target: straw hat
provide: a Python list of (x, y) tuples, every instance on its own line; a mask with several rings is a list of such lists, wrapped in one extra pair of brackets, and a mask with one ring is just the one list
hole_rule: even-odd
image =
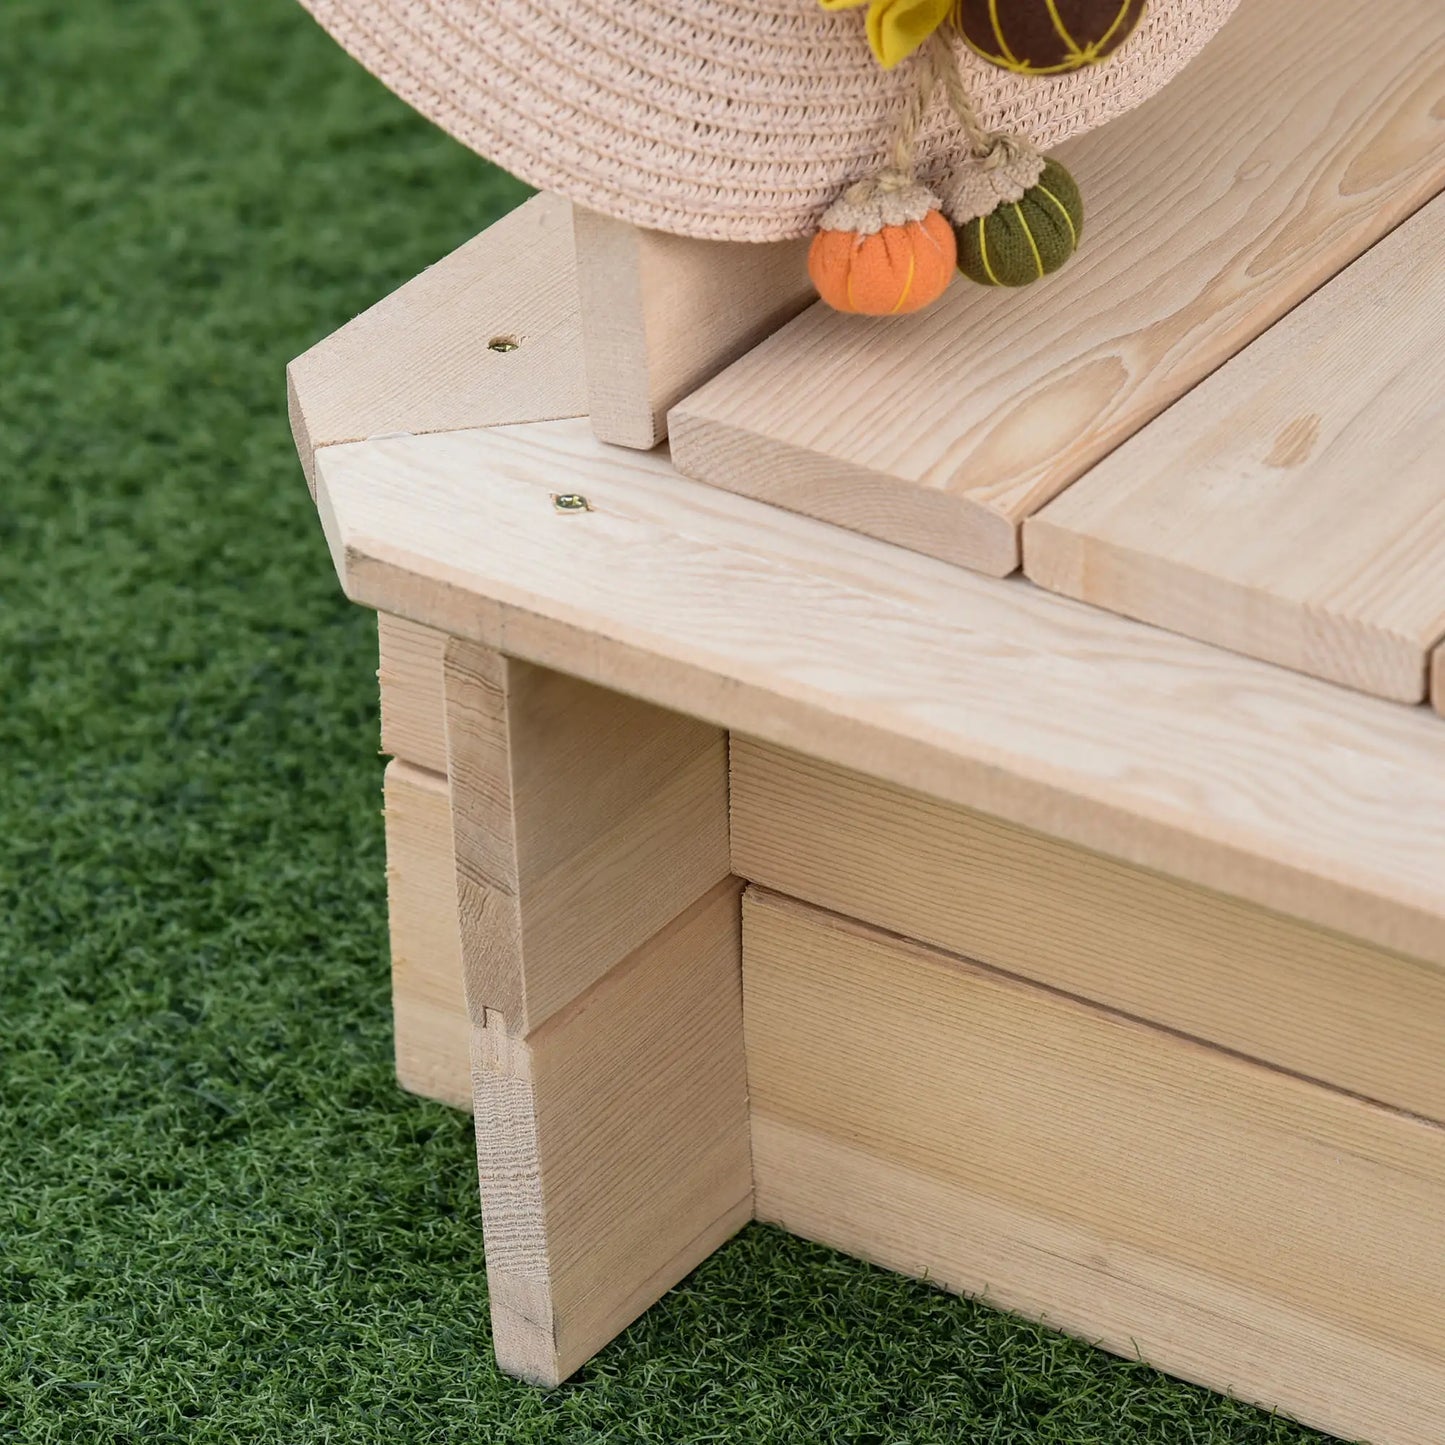
[[(885, 70), (870, 49), (861, 13), (844, 0), (827, 9), (819, 0), (301, 0), (341, 45), (396, 93), (453, 136), (533, 185), (639, 225), (702, 238), (763, 241), (807, 235), (843, 188), (877, 169), (912, 85), (916, 56)], [(1106, 61), (1061, 75), (1022, 75), (992, 63), (953, 38), (962, 74), (983, 122), (993, 129), (1024, 135), (1042, 150), (1103, 123), (1147, 98), (1175, 75), (1226, 20), (1238, 0), (1150, 0), (1135, 31)], [(920, 169), (936, 169), (963, 140), (946, 106), (934, 106), (919, 137)]]

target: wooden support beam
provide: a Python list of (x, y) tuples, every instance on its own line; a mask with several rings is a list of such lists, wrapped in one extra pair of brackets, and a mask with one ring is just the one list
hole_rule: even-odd
[(670, 407), (798, 313), (814, 296), (806, 271), (806, 241), (750, 244), (695, 240), (644, 229), (577, 207), (575, 215), (577, 270), (589, 412), (596, 435), (605, 441), (646, 451), (666, 437), (666, 414)]
[(566, 1378), (751, 1215), (751, 1176), (741, 1024), (738, 887), (728, 872), (725, 738), (718, 729), (455, 640), (446, 653), (447, 737), (464, 985), (473, 1034), (474, 1101), (494, 1343), (501, 1368), (539, 1384)]
[(383, 612), (378, 615), (381, 752), (444, 776), (446, 768), (444, 685), (444, 657), (446, 634)]
[(759, 1217), (864, 1258), (976, 1295), (1201, 1384), (1293, 1415), (1342, 1437), (1398, 1445), (1438, 1445), (1445, 1373), (1445, 1130), (790, 901), (749, 890), (744, 927), (746, 1022)]
[(1427, 206), (1025, 524), (1025, 571), (1041, 586), (1196, 638), (1395, 700), (1418, 703), (1427, 693), (1430, 652), (1445, 633), (1445, 426), (1439, 359), (1445, 334), (1445, 201), (1444, 195)]
[(409, 1091), (459, 1107), (471, 1109), (470, 1033), (463, 992), (450, 809), (446, 777), (395, 759), (386, 768), (384, 784), (387, 879), (396, 1068), (399, 1084)]

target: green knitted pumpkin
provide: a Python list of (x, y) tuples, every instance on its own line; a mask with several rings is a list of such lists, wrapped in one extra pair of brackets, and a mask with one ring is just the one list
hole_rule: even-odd
[(1003, 203), (989, 215), (957, 229), (959, 271), (982, 285), (1015, 287), (1027, 285), (1060, 268), (1074, 253), (1082, 235), (1084, 215), (1080, 190), (1067, 170), (1055, 160), (1048, 159), (1038, 182), (1015, 203)]

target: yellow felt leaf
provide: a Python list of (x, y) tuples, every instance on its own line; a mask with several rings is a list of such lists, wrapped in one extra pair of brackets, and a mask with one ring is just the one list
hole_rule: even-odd
[(823, 9), (831, 11), (853, 9), (869, 3), (869, 0), (818, 0)]
[(953, 7), (954, 0), (871, 0), (867, 21), (868, 39), (876, 57), (884, 68), (892, 68), (919, 48), (947, 19)]

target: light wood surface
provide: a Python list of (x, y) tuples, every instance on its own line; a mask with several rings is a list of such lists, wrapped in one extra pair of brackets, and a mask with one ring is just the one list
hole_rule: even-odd
[(384, 781), (388, 909), (391, 949), (396, 1068), (403, 1089), (469, 1110), (473, 1106), (470, 1073), (470, 1029), (463, 991), (449, 799), (446, 777), (395, 759), (387, 767)]
[(1445, 717), (1445, 645), (1435, 651), (1432, 661), (1431, 678), (1431, 696), (1434, 708)]
[[(587, 409), (581, 351), (570, 206), (558, 198), (544, 194), (531, 199), (291, 362), (286, 375), (292, 430), (308, 482), (312, 482), (316, 448), (396, 432), (419, 433), (584, 415)], [(514, 350), (491, 350), (491, 342), (516, 343)]]
[(1445, 1371), (1445, 1130), (781, 899), (748, 891), (744, 925), (745, 1011), (758, 1216), (858, 1255), (1017, 1311), (1201, 1383), (1375, 1445), (1438, 1445)]
[[(320, 513), (343, 587), (353, 599), (744, 733), (1438, 964), (1445, 959), (1445, 730), (1426, 710), (1401, 708), (1080, 605), (1015, 580), (997, 582), (677, 476), (661, 456), (603, 447), (581, 421), (334, 446), (320, 454)], [(592, 512), (560, 516), (549, 501), (561, 479), (592, 497)]]
[(381, 751), (436, 773), (445, 774), (446, 753), (443, 662), (446, 634), (381, 612), (378, 616)]
[(462, 931), (476, 940), (464, 953), (469, 995), (505, 1016), (513, 1034), (528, 1035), (728, 874), (726, 741), (719, 729), (470, 644), (449, 643), (446, 664), (448, 755)]
[(575, 212), (577, 271), (589, 413), (599, 439), (639, 449), (650, 449), (666, 437), (666, 414), (672, 405), (798, 313), (815, 297), (806, 269), (806, 240), (761, 245), (703, 241), (643, 229), (579, 207)]
[(674, 459), (685, 473), (996, 575), (1017, 567), (1020, 523), (1445, 186), (1440, 117), (1445, 110), (1445, 37), (1438, 0), (1316, 0), (1309, 7), (1311, 42), (1301, 43), (1299, 7), (1276, 0), (1247, 0), (1189, 70), (1140, 110), (1059, 149), (1083, 187), (1090, 218), (1082, 251), (1061, 273), (1021, 293), (955, 285), (935, 309), (916, 317), (868, 322), (815, 307), (674, 409), (670, 422)]
[(1445, 1118), (1445, 970), (1076, 847), (1036, 833), (753, 740), (734, 738), (732, 747), (731, 832), (734, 873), (797, 898), (1103, 1004), (1330, 1084), (1438, 1120)]
[(568, 1376), (751, 1217), (752, 1201), (745, 1062), (742, 1048), (737, 885), (727, 881), (524, 1040), (489, 1011), (475, 1036), (479, 1172), (494, 1345), (501, 1368), (536, 1383), (552, 1386)]
[(1445, 198), (1441, 196), (1025, 524), (1025, 570), (1042, 586), (1211, 642), (1393, 699), (1416, 703), (1426, 696), (1430, 653), (1445, 635), (1445, 423), (1440, 358), (1445, 342)]

